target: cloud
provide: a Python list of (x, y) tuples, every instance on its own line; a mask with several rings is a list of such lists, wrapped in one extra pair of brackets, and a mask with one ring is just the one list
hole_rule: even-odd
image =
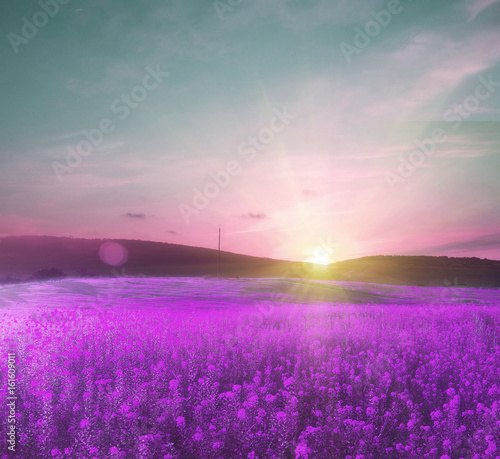
[(175, 235), (179, 234), (175, 231), (171, 230), (167, 230), (167, 233)]
[(490, 6), (495, 3), (500, 4), (499, 0), (477, 0), (475, 1), (471, 1), (467, 3), (467, 11), (469, 15), (469, 22), (475, 19), (482, 11), (486, 9)]
[[(422, 116), (442, 118), (445, 109), (441, 106), (451, 99), (454, 103), (463, 102), (464, 97), (473, 96), (478, 82), (474, 82), (466, 88), (462, 87), (469, 78), (479, 75), (491, 68), (500, 58), (500, 49), (496, 45), (498, 38), (496, 31), (485, 30), (465, 37), (450, 37), (443, 31), (425, 31), (413, 37), (408, 44), (395, 51), (380, 56), (378, 65), (389, 68), (397, 64), (401, 69), (398, 78), (405, 81), (405, 86), (400, 94), (395, 90), (388, 96), (371, 98), (367, 98), (367, 107), (363, 110), (366, 115), (374, 117), (391, 117), (393, 113), (405, 113), (409, 116)], [(379, 93), (383, 94), (382, 88), (387, 86), (387, 81), (376, 80), (368, 87), (372, 92), (376, 86), (380, 87)], [(483, 101), (481, 109), (488, 110), (484, 106), (489, 104)], [(393, 90), (395, 81), (389, 80)], [(387, 64), (380, 63), (383, 59)]]
[(126, 217), (136, 219), (145, 219), (146, 217), (147, 216), (143, 213), (135, 213), (127, 212), (125, 215)]
[(467, 240), (457, 242), (453, 242), (430, 247), (431, 248), (423, 250), (427, 253), (432, 253), (437, 254), (446, 251), (474, 252), (481, 249), (491, 249), (500, 247), (500, 233), (495, 233), (493, 234), (485, 235)]
[(249, 213), (236, 216), (238, 218), (242, 218), (255, 219), (260, 220), (270, 218), (264, 213), (255, 213), (249, 212)]

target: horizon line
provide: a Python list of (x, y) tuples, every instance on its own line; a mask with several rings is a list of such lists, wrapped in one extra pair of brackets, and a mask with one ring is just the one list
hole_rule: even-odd
[[(133, 241), (148, 242), (175, 245), (179, 246), (211, 250), (217, 252), (217, 248), (197, 246), (154, 240), (144, 239), (119, 238), (101, 237), (97, 237), (93, 238), (76, 236), (68, 236), (40, 235), (25, 234), (21, 235), (16, 235), (0, 236), (0, 247), (3, 239), (12, 238), (41, 238), (43, 237), (61, 239), (75, 239), (91, 241), (91, 240), (126, 241)], [(414, 254), (380, 254), (376, 255), (366, 255), (354, 258), (339, 259), (331, 263), (325, 264), (324, 266), (330, 266), (340, 262), (363, 259), (361, 258), (388, 257), (424, 257), (439, 258), (443, 257), (461, 259), (476, 259), (494, 261), (500, 261), (499, 259), (489, 258), (482, 258), (475, 256), (460, 256), (438, 255)], [(261, 256), (251, 255), (237, 252), (233, 252), (221, 250), (221, 252), (230, 253), (236, 255), (246, 256), (256, 258), (285, 262), (319, 264), (315, 262), (307, 260), (295, 260), (279, 259)]]

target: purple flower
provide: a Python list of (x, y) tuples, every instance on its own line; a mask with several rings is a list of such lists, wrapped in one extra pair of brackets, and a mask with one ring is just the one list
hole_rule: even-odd
[(80, 423), (80, 427), (83, 429), (89, 426), (90, 425), (90, 421), (87, 419), (83, 419)]
[(439, 410), (437, 410), (432, 412), (431, 413), (431, 419), (434, 420), (438, 420), (442, 418), (443, 417), (443, 413)]
[(120, 411), (122, 414), (126, 414), (130, 409), (129, 405), (125, 404), (122, 404), (120, 408)]
[(184, 428), (185, 426), (185, 418), (182, 416), (178, 416), (176, 420), (177, 426), (179, 428)]
[(496, 442), (494, 441), (493, 440), (493, 436), (489, 435), (486, 438), (486, 439), (488, 443), (488, 447), (485, 452), (486, 455), (489, 455), (495, 453), (497, 450)]
[(308, 455), (311, 451), (311, 450), (307, 445), (307, 444), (302, 442), (297, 444), (295, 451), (296, 455), (296, 458), (303, 458), (307, 459)]
[(281, 411), (276, 414), (277, 421), (284, 422), (286, 419), (286, 413), (282, 411)]
[(177, 390), (179, 383), (179, 381), (175, 379), (174, 380), (170, 380), (169, 384), (169, 388), (172, 392), (173, 391)]
[(112, 446), (114, 447), (111, 447), (109, 451), (111, 453), (109, 454), (115, 455), (119, 453), (119, 451), (117, 447), (116, 446)]

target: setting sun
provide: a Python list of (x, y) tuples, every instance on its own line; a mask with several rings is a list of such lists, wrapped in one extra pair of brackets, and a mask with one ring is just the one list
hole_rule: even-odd
[(319, 245), (313, 250), (313, 256), (305, 261), (312, 263), (325, 266), (333, 262), (332, 258), (332, 254), (333, 250), (329, 250), (329, 249)]

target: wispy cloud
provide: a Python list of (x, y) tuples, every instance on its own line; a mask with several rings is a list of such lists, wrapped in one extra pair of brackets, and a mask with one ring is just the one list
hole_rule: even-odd
[(495, 4), (499, 5), (500, 4), (499, 0), (469, 0), (466, 5), (467, 10), (469, 17), (468, 21), (473, 21), (480, 13), (488, 8), (492, 5)]
[(496, 248), (494, 249), (500, 249), (500, 233), (495, 233), (476, 237), (471, 239), (452, 242), (442, 244), (428, 247), (422, 251), (426, 253), (439, 254), (445, 252), (474, 252), (479, 250)]
[(258, 213), (254, 213), (250, 212), (248, 213), (235, 216), (238, 218), (260, 220), (269, 218), (266, 214), (262, 212)]
[(126, 217), (134, 219), (145, 219), (146, 217), (147, 216), (143, 213), (135, 213), (127, 212), (125, 215)]

